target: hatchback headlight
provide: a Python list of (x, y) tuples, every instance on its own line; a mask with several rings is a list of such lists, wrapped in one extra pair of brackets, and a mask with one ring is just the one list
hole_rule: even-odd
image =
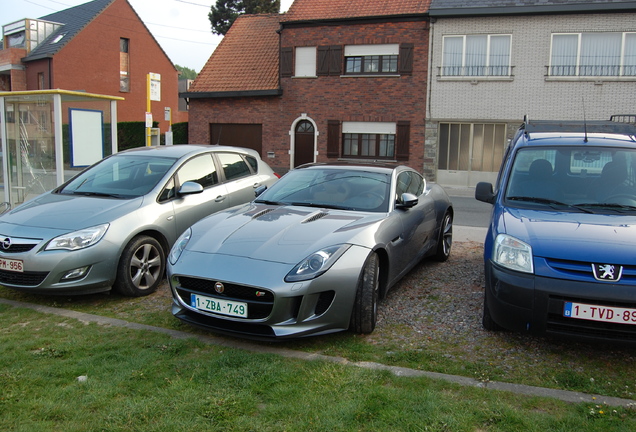
[(496, 239), (493, 250), (493, 261), (502, 266), (512, 270), (528, 273), (533, 273), (533, 260), (532, 247), (526, 243), (506, 234), (499, 234)]
[(102, 239), (110, 224), (104, 224), (97, 226), (84, 229), (66, 234), (52, 239), (46, 247), (45, 250), (77, 250), (89, 247), (97, 243)]
[(307, 257), (298, 264), (289, 272), (285, 278), (285, 282), (295, 282), (313, 279), (321, 275), (327, 271), (350, 246), (351, 245), (345, 244), (343, 245), (338, 245), (325, 248), (314, 253)]
[(173, 246), (168, 257), (169, 261), (172, 265), (175, 265), (191, 238), (192, 232), (191, 228), (189, 228), (182, 233)]

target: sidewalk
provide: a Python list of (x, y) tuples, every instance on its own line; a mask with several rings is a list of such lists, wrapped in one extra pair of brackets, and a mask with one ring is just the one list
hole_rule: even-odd
[(483, 243), (487, 233), (487, 228), (475, 227), (453, 225), (453, 241), (458, 242), (462, 242), (471, 241), (476, 242)]

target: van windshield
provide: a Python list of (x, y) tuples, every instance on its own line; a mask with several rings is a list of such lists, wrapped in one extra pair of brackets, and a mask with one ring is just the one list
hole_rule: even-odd
[(510, 204), (548, 206), (562, 210), (585, 211), (636, 211), (636, 150), (621, 148), (564, 146), (547, 147), (522, 148), (516, 154), (506, 189), (505, 198)]

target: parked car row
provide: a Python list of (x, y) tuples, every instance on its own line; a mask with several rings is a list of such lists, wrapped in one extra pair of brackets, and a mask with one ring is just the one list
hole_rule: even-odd
[(173, 313), (177, 318), (215, 331), (255, 338), (292, 338), (351, 329), (359, 333), (371, 333), (376, 325), (378, 300), (419, 261), (429, 256), (441, 261), (447, 260), (451, 252), (453, 211), (449, 197), (440, 186), (428, 183), (418, 172), (405, 166), (372, 164), (311, 164), (293, 170), (280, 179), (255, 151), (233, 147), (180, 145), (142, 148), (117, 153), (93, 165), (64, 184), (0, 216), (0, 285), (28, 292), (50, 294), (83, 294), (114, 290), (129, 296), (142, 296), (155, 292), (166, 271), (173, 297)]
[[(446, 262), (451, 252), (454, 209), (443, 187), (428, 182), (415, 170), (402, 165), (348, 163), (310, 164), (294, 169), (280, 179), (254, 151), (230, 147), (185, 145), (139, 149), (117, 153), (89, 168), (61, 186), (0, 216), (0, 285), (36, 293), (91, 293), (114, 289), (128, 296), (152, 294), (166, 273), (173, 299), (172, 314), (185, 322), (222, 333), (260, 339), (286, 339), (350, 330), (369, 334), (376, 326), (378, 301), (424, 257)], [(636, 170), (636, 125), (612, 120), (589, 122), (525, 121), (505, 151), (496, 184), (478, 183), (475, 198), (494, 205), (484, 245), (485, 290), (482, 323), (487, 331), (507, 330), (590, 340), (636, 342)]]

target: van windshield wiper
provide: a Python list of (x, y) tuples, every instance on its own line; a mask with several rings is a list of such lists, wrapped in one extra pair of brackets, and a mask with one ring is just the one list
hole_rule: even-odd
[(513, 196), (511, 197), (507, 197), (508, 200), (529, 202), (545, 204), (549, 205), (553, 208), (565, 207), (571, 209), (577, 210), (586, 213), (592, 213), (594, 212), (581, 206), (581, 204), (574, 205), (561, 202), (560, 201), (547, 198), (534, 197), (518, 196)]
[(582, 203), (575, 205), (578, 206), (594, 208), (610, 209), (610, 210), (626, 212), (631, 212), (636, 211), (636, 206), (627, 205), (615, 203)]

